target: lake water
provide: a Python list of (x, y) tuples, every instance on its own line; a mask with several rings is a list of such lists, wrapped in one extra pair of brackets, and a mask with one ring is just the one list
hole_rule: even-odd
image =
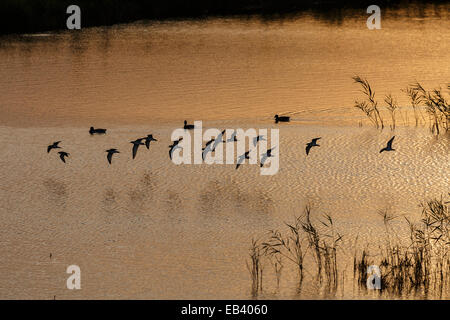
[[(385, 94), (392, 93), (403, 107), (409, 103), (402, 89), (418, 80), (428, 89), (447, 86), (450, 79), (450, 20), (448, 6), (428, 7), (420, 16), (408, 17), (406, 11), (391, 12), (382, 20), (382, 30), (367, 30), (364, 13), (335, 23), (306, 14), (288, 19), (260, 20), (256, 18), (211, 19), (199, 21), (143, 22), (109, 27), (87, 28), (77, 32), (61, 32), (0, 38), (0, 181), (0, 297), (33, 299), (128, 298), (137, 299), (220, 299), (251, 298), (251, 281), (246, 265), (251, 237), (260, 237), (271, 229), (282, 229), (311, 202), (315, 219), (329, 213), (344, 236), (338, 264), (346, 282), (333, 296), (321, 291), (313, 281), (306, 281), (300, 294), (296, 287), (296, 272), (287, 262), (278, 288), (270, 265), (265, 266), (263, 298), (377, 298), (352, 284), (355, 237), (361, 243), (382, 243), (386, 236), (379, 210), (388, 210), (400, 218), (394, 222), (400, 238), (408, 237), (403, 217), (416, 221), (420, 218), (420, 201), (448, 195), (450, 178), (449, 135), (433, 136), (425, 123), (415, 128), (411, 109), (404, 107), (397, 119), (400, 126), (395, 130), (376, 130), (352, 104), (363, 96), (350, 77), (358, 74), (368, 78), (381, 102)], [(274, 176), (260, 176), (258, 166), (244, 165), (236, 171), (233, 165), (173, 165), (167, 153), (172, 130), (182, 125), (183, 120), (203, 120), (204, 128), (280, 128), (280, 171)], [(82, 290), (66, 290), (66, 268), (73, 263), (82, 269)], [(158, 140), (147, 150), (143, 147), (132, 161), (130, 141), (152, 132)], [(61, 163), (54, 149), (49, 155), (46, 146), (56, 140), (71, 154), (66, 164)], [(441, 295), (416, 293), (393, 298), (450, 298), (448, 290)], [(291, 124), (274, 125), (274, 113), (291, 114)], [(394, 134), (396, 152), (379, 154), (379, 150)], [(303, 146), (314, 137), (323, 137), (307, 158)], [(89, 126), (109, 128), (105, 136), (89, 136)], [(108, 166), (104, 150), (113, 147), (121, 151)]]

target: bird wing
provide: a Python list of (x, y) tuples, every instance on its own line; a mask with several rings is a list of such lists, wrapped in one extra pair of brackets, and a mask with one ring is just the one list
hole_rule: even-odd
[(111, 164), (112, 157), (113, 153), (112, 152), (108, 152), (107, 157), (109, 164)]
[[(183, 139), (183, 137), (180, 138), (180, 139), (173, 141), (173, 146), (176, 145), (178, 145)], [(170, 147), (172, 147), (171, 145)]]
[(207, 147), (216, 140), (214, 138), (210, 140), (205, 144), (205, 147)]
[(219, 143), (224, 142), (221, 140), (216, 140), (213, 145), (212, 148), (212, 150), (210, 151), (215, 152), (215, 150)]
[(215, 142), (215, 146), (216, 146), (221, 142), (223, 141), (223, 136), (226, 130), (224, 130), (216, 137)]
[(50, 151), (53, 147), (54, 146), (50, 145), (47, 147), (47, 151), (49, 154)]
[(237, 162), (236, 169), (238, 169), (238, 168), (243, 162), (245, 158), (245, 154), (240, 156), (239, 155)]
[(150, 138), (147, 138), (145, 142), (145, 144), (147, 148), (148, 150), (149, 148), (151, 139), (150, 141)]
[(262, 155), (260, 162), (261, 167), (263, 166), (268, 157), (267, 153), (266, 153)]
[(65, 158), (63, 157), (67, 154), (62, 153), (60, 154), (60, 158), (65, 164)]
[(174, 144), (168, 147), (172, 148), (169, 150), (169, 156), (172, 161), (172, 154), (175, 149), (180, 148), (182, 148), (176, 144)]
[(390, 150), (392, 148), (392, 144), (395, 137), (394, 135), (388, 142), (387, 145), (387, 146)]
[(208, 144), (208, 146), (207, 144), (203, 150), (202, 154), (202, 158), (205, 159), (205, 158), (208, 153), (208, 152), (212, 151), (211, 146), (211, 144)]
[(312, 143), (314, 144), (320, 139), (322, 138), (320, 137), (318, 138), (316, 138), (312, 139)]
[(138, 147), (139, 149), (139, 144), (133, 144), (132, 155), (133, 159), (134, 159), (137, 153)]
[(311, 142), (310, 144), (309, 142), (306, 147), (306, 155), (308, 155), (310, 150), (312, 146)]

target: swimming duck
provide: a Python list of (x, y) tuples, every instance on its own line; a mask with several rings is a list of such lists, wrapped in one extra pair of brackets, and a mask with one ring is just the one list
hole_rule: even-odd
[(187, 124), (187, 122), (188, 121), (184, 120), (184, 129), (189, 130), (193, 129), (196, 127), (192, 124), (191, 126), (191, 124)]
[(275, 123), (282, 122), (288, 122), (290, 121), (290, 117), (288, 116), (279, 116), (278, 114), (274, 116), (275, 122)]
[(90, 127), (89, 133), (92, 135), (95, 134), (106, 134), (106, 129), (102, 129), (98, 128), (99, 129), (94, 129), (94, 127)]

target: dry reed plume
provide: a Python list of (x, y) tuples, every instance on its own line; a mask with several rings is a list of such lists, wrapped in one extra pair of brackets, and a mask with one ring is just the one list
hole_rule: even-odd
[[(439, 134), (443, 132), (448, 132), (450, 128), (450, 107), (449, 102), (444, 96), (442, 89), (435, 89), (428, 91), (418, 82), (402, 90), (408, 95), (414, 115), (415, 121), (415, 125), (418, 126), (421, 118), (425, 124), (426, 122), (421, 110), (424, 109), (429, 117), (430, 130), (434, 133)], [(367, 79), (357, 76), (353, 77), (354, 82), (360, 84), (366, 99), (362, 101), (355, 101), (354, 107), (362, 111), (376, 128), (384, 129), (384, 121), (382, 117), (375, 97), (375, 93)], [(396, 117), (397, 111), (402, 116), (404, 125), (409, 125), (408, 113), (406, 109), (404, 116), (400, 110), (400, 106), (396, 101), (391, 94), (385, 96), (386, 109), (391, 116), (391, 129), (394, 130), (396, 126)]]

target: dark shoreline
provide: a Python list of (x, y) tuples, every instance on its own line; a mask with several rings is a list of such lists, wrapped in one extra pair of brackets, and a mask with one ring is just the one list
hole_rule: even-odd
[[(97, 1), (79, 0), (75, 2), (71, 0), (1, 0), (0, 5), (0, 34), (32, 33), (36, 32), (60, 30), (66, 29), (66, 20), (68, 16), (65, 9), (72, 4), (77, 4), (81, 9), (82, 27), (101, 26), (132, 22), (140, 20), (156, 20), (161, 21), (179, 19), (200, 19), (212, 17), (226, 17), (240, 15), (255, 15), (265, 19), (287, 17), (308, 11), (319, 19), (334, 23), (339, 23), (355, 9), (364, 13), (366, 8), (374, 1), (360, 1), (346, 0), (342, 1), (302, 0), (224, 0), (220, 1), (200, 0), (185, 1), (181, 0), (131, 0), (127, 1), (113, 0), (101, 0)], [(383, 9), (394, 9), (414, 7), (418, 16), (422, 14), (424, 8), (431, 5), (448, 4), (450, 1), (437, 0), (427, 1), (399, 1), (381, 0), (376, 3)]]

